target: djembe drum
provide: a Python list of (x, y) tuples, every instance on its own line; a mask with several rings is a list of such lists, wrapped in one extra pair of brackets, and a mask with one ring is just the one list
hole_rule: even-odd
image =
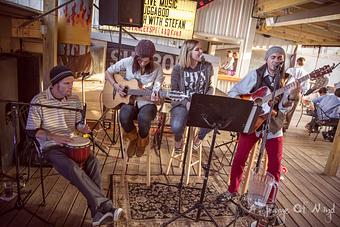
[(90, 141), (89, 139), (78, 136), (74, 136), (76, 137), (71, 137), (72, 141), (64, 146), (67, 148), (66, 154), (74, 161), (79, 164), (80, 167), (82, 168), (84, 164), (87, 160), (90, 154)]

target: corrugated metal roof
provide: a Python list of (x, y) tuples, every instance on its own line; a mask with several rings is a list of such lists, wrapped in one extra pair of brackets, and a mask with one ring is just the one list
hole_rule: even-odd
[(212, 35), (219, 37), (226, 37), (226, 39), (243, 39), (246, 37), (251, 15), (253, 2), (252, 0), (216, 0), (211, 3), (205, 7), (198, 10), (197, 11), (195, 23), (194, 32), (200, 34), (207, 34), (207, 36)]

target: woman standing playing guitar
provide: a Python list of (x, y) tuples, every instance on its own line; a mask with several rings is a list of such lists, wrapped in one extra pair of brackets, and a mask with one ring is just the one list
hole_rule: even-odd
[[(147, 89), (152, 90), (151, 98), (149, 97), (137, 97), (136, 100), (129, 104), (123, 104), (120, 109), (120, 122), (123, 129), (123, 137), (127, 142), (127, 153), (129, 157), (133, 157), (136, 153), (137, 158), (143, 155), (146, 147), (149, 142), (149, 130), (151, 126), (151, 121), (156, 117), (157, 109), (155, 102), (159, 101), (159, 95), (158, 93), (164, 80), (163, 72), (161, 66), (156, 62), (154, 62), (153, 57), (156, 50), (154, 44), (149, 40), (140, 40), (135, 49), (135, 56), (125, 58), (112, 65), (106, 70), (105, 75), (106, 80), (111, 84), (116, 92), (121, 96), (126, 96), (127, 94), (126, 87), (115, 79), (117, 73), (125, 72), (125, 80), (129, 81), (134, 79), (138, 82), (137, 86), (141, 89)], [(138, 123), (138, 133), (134, 123), (134, 119), (137, 119)]]

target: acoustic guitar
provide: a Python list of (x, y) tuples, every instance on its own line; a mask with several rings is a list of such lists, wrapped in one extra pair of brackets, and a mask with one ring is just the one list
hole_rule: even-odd
[[(256, 121), (254, 128), (258, 129), (266, 119), (267, 114), (269, 114), (270, 108), (269, 102), (272, 100), (272, 94), (270, 90), (267, 86), (263, 86), (258, 89), (252, 93), (241, 95), (241, 98), (245, 100), (251, 100), (262, 107), (262, 112)], [(332, 72), (334, 68), (336, 68), (340, 63), (336, 64), (338, 65), (333, 64), (333, 66), (326, 65), (320, 68), (315, 70), (308, 74), (296, 80), (299, 84), (309, 79), (315, 79)], [(294, 83), (290, 83), (285, 86), (276, 90), (274, 97), (274, 98), (284, 93), (285, 91), (294, 87)], [(271, 114), (271, 115), (275, 117), (276, 113), (274, 110)]]
[[(125, 78), (118, 74), (116, 74), (115, 79), (117, 83), (125, 87), (124, 91), (127, 95), (123, 97), (118, 94), (113, 87), (108, 81), (105, 81), (102, 97), (103, 99), (103, 103), (106, 108), (115, 108), (123, 104), (132, 104), (137, 96), (151, 96), (153, 90), (145, 89), (140, 89), (138, 85), (138, 81), (134, 79), (132, 80), (125, 80)], [(159, 91), (159, 96), (162, 98), (167, 98), (173, 101), (180, 101), (189, 97), (182, 92), (178, 91)]]

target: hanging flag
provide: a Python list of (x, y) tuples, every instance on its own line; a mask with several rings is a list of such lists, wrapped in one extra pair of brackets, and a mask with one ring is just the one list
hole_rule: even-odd
[[(76, 0), (68, 4), (58, 10), (58, 43), (76, 44), (85, 45), (90, 45), (90, 41), (92, 18), (92, 10), (93, 0)], [(59, 5), (61, 5), (69, 0), (59, 0)]]

